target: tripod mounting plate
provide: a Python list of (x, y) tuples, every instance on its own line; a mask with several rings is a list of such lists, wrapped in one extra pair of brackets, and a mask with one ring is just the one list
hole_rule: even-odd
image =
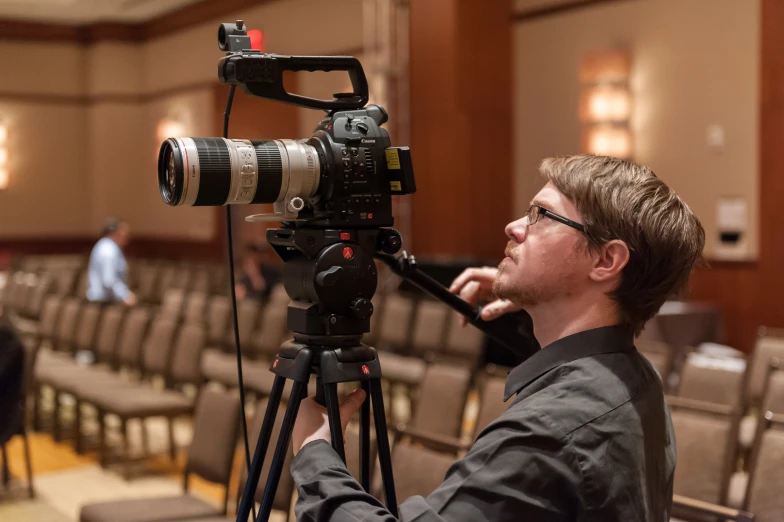
[(358, 381), (364, 381), (381, 378), (381, 367), (375, 349), (363, 344), (352, 346), (337, 347), (333, 346), (318, 346), (291, 341), (286, 341), (281, 347), (270, 368), (272, 373), (290, 380), (307, 384), (311, 374), (316, 374), (324, 384)]

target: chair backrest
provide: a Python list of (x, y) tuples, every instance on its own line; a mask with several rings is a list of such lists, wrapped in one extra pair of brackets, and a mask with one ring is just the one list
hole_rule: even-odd
[(166, 317), (176, 321), (179, 318), (182, 313), (185, 300), (185, 294), (184, 290), (176, 288), (167, 288), (162, 292), (161, 306), (158, 312), (158, 316)]
[[(238, 329), (240, 341), (240, 345), (243, 351), (247, 351), (253, 333), (258, 324), (260, 314), (261, 306), (260, 302), (254, 299), (246, 299), (237, 302), (237, 309)], [(232, 321), (228, 321), (226, 333), (226, 344), (233, 347), (235, 340)]]
[(101, 313), (101, 306), (96, 303), (86, 303), (82, 310), (74, 338), (74, 345), (77, 350), (86, 350), (93, 351), (94, 344), (98, 324)]
[(782, 417), (767, 413), (766, 418), (760, 426), (762, 432), (757, 446), (754, 451), (750, 468), (750, 475), (745, 498), (744, 507), (754, 513), (757, 521), (763, 522), (784, 521), (784, 502), (782, 502), (782, 484), (784, 484), (784, 436), (784, 425)]
[(151, 301), (154, 295), (155, 295), (160, 268), (158, 265), (150, 264), (144, 264), (139, 267), (138, 276), (138, 280), (137, 297), (142, 301)]
[(771, 360), (771, 365), (768, 372), (761, 405), (761, 411), (765, 412), (769, 411), (775, 414), (784, 414), (784, 362), (775, 358)]
[(73, 343), (78, 319), (82, 304), (80, 300), (76, 298), (70, 298), (65, 300), (54, 335), (54, 340), (55, 348), (62, 350), (71, 348)]
[(287, 306), (270, 301), (264, 308), (261, 313), (261, 319), (259, 327), (253, 335), (252, 344), (256, 355), (269, 358), (273, 358), (278, 352), (287, 328), (287, 320), (288, 310)]
[(50, 338), (54, 335), (59, 315), (63, 302), (62, 297), (54, 295), (46, 297), (43, 306), (39, 326), (39, 335), (42, 339), (46, 339)]
[(177, 274), (177, 267), (170, 264), (166, 264), (161, 267), (155, 290), (152, 296), (152, 300), (155, 302), (161, 302), (164, 294), (168, 290), (174, 288), (173, 284)]
[(381, 317), (377, 339), (380, 348), (386, 349), (403, 347), (407, 345), (410, 336), (414, 305), (414, 301), (399, 294), (391, 294), (386, 297), (383, 308), (383, 313)]
[(502, 377), (487, 375), (481, 384), (479, 409), (474, 430), (473, 437), (476, 438), (481, 431), (491, 422), (498, 418), (506, 409), (508, 404), (503, 401), (506, 379)]
[(173, 350), (170, 374), (172, 383), (177, 384), (189, 383), (192, 384), (201, 384), (202, 380), (201, 365), (201, 357), (205, 345), (206, 335), (204, 326), (200, 324), (184, 324), (180, 329)]
[(196, 323), (200, 324), (204, 323), (206, 313), (208, 296), (205, 292), (192, 292), (186, 295), (183, 313), (183, 318), (185, 323)]
[(716, 404), (669, 397), (668, 402), (671, 407), (671, 417), (676, 437), (677, 459), (674, 481), (674, 492), (680, 495), (717, 504), (724, 504), (726, 497), (731, 467), (731, 458), (734, 453), (737, 428), (737, 415), (733, 414), (732, 408)]
[(434, 353), (442, 350), (444, 345), (447, 325), (448, 320), (450, 316), (448, 307), (441, 302), (428, 300), (421, 300), (416, 308), (415, 315), (413, 321), (413, 328), (410, 353), (418, 355), (424, 355), (428, 353)]
[(24, 313), (27, 317), (34, 318), (39, 318), (42, 311), (43, 302), (51, 287), (52, 283), (51, 275), (43, 274), (37, 277), (28, 291), (28, 293), (24, 308)]
[(216, 483), (228, 488), (236, 445), (239, 426), (239, 398), (233, 394), (202, 388), (199, 395), (194, 415), (193, 438), (189, 447), (185, 475), (185, 484), (187, 489), (189, 473), (193, 473), (205, 480)]
[(79, 274), (79, 270), (75, 268), (69, 268), (64, 267), (54, 270), (52, 274), (54, 278), (53, 285), (54, 291), (56, 295), (63, 296), (71, 295), (75, 290), (75, 288)]
[[(294, 482), (290, 472), (290, 464), (293, 457), (293, 450), (290, 443), (287, 452), (277, 490), (271, 508), (288, 512), (290, 508), (291, 500), (294, 490)], [(255, 495), (256, 502), (260, 502), (264, 491), (270, 468), (273, 455), (278, 442), (278, 436), (281, 430), (284, 413), (283, 408), (279, 408), (276, 417), (273, 427), (266, 457), (263, 465)], [(252, 424), (248, 431), (249, 447), (252, 448), (256, 446), (261, 429), (268, 402), (267, 398), (262, 398), (257, 405)], [(241, 496), (247, 481), (247, 466), (243, 464), (239, 482), (239, 491)]]
[(104, 308), (101, 317), (95, 342), (95, 347), (96, 359), (100, 362), (114, 362), (117, 348), (118, 338), (126, 310), (124, 305), (116, 304)]
[(228, 327), (230, 319), (231, 307), (230, 299), (226, 296), (219, 295), (210, 297), (207, 307), (207, 336), (209, 345), (222, 344), (225, 342), (225, 337)]
[(147, 331), (150, 319), (151, 313), (149, 309), (145, 307), (134, 307), (128, 314), (119, 336), (116, 353), (117, 363), (122, 366), (129, 366), (136, 368), (140, 365), (141, 353), (141, 347)]
[(193, 275), (191, 283), (191, 291), (196, 292), (207, 294), (210, 292), (210, 282), (209, 273), (207, 269), (202, 267), (202, 268), (197, 269)]
[(771, 335), (774, 333), (764, 329), (762, 334), (758, 337), (751, 360), (751, 365), (746, 386), (746, 400), (752, 404), (758, 404), (762, 397), (766, 374), (770, 360), (774, 357), (784, 361), (784, 337), (776, 335)]
[(471, 376), (471, 372), (466, 367), (437, 363), (432, 363), (427, 369), (419, 389), (419, 398), (416, 404), (411, 424), (418, 430), (433, 434), (455, 437), (461, 437), (462, 422)]
[(484, 332), (471, 325), (462, 326), (459, 321), (456, 313), (452, 313), (453, 316), (449, 322), (449, 328), (444, 350), (446, 354), (464, 360), (472, 366), (477, 363), (482, 353), (486, 340)]
[[(415, 495), (426, 497), (436, 489), (443, 481), (449, 468), (456, 460), (455, 455), (443, 453), (412, 444), (406, 441), (399, 441), (394, 444), (391, 453), (392, 468), (395, 481), (395, 491), (397, 498), (401, 501)], [(383, 486), (380, 475), (380, 470), (377, 466), (370, 489), (377, 498), (384, 499)]]
[(672, 372), (674, 359), (674, 351), (671, 346), (661, 341), (652, 340), (642, 337), (635, 340), (635, 345), (637, 349), (651, 364), (658, 374), (662, 381), (666, 386), (669, 381), (670, 372)]
[(165, 317), (156, 317), (151, 326), (142, 348), (142, 367), (145, 374), (168, 375), (170, 367), (171, 357), (174, 347), (174, 341), (178, 326), (177, 322)]
[(681, 372), (678, 396), (684, 398), (716, 403), (734, 407), (740, 405), (742, 397), (742, 391), (746, 366), (745, 360), (733, 358), (717, 358), (693, 352), (688, 355)]

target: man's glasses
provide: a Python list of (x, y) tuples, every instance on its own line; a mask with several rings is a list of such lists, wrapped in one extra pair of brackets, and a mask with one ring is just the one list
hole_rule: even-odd
[(540, 216), (545, 216), (582, 232), (584, 232), (584, 226), (581, 224), (553, 212), (538, 205), (531, 205), (527, 212), (527, 224), (532, 225), (538, 222)]

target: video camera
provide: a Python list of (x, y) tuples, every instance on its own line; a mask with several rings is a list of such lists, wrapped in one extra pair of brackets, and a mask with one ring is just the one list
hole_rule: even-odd
[[(296, 334), (312, 336), (360, 335), (369, 331), (370, 301), (378, 285), (374, 257), (377, 253), (396, 254), (403, 245), (399, 233), (390, 228), (394, 223), (391, 196), (415, 193), (416, 187), (409, 147), (392, 147), (388, 132), (381, 127), (389, 118), (383, 107), (368, 104), (368, 84), (360, 61), (350, 56), (284, 56), (252, 50), (246, 26), (240, 21), (219, 26), (218, 45), (226, 54), (217, 64), (220, 82), (239, 87), (247, 94), (327, 112), (310, 138), (257, 140), (210, 137), (178, 137), (166, 139), (159, 150), (158, 179), (162, 198), (167, 205), (208, 206), (273, 203), (274, 213), (249, 216), (247, 221), (281, 221), (282, 229), (268, 229), (266, 238), (284, 261), (283, 282), (292, 303), (289, 308), (289, 328)], [(347, 71), (354, 92), (335, 94), (333, 100), (321, 100), (288, 93), (283, 86), (283, 71)]]

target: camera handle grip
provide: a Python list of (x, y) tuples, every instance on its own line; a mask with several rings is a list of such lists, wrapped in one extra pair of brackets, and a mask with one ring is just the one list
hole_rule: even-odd
[[(294, 94), (286, 93), (289, 98), (297, 103), (311, 107), (327, 109), (347, 109), (364, 107), (369, 98), (369, 86), (364, 71), (359, 60), (351, 56), (289, 56), (278, 58), (282, 71), (291, 71), (296, 72), (303, 71), (312, 72), (319, 71), (323, 72), (342, 71), (348, 72), (352, 87), (353, 93), (341, 93), (335, 100), (329, 101), (306, 97)], [(329, 106), (317, 106), (312, 102), (325, 103)]]

